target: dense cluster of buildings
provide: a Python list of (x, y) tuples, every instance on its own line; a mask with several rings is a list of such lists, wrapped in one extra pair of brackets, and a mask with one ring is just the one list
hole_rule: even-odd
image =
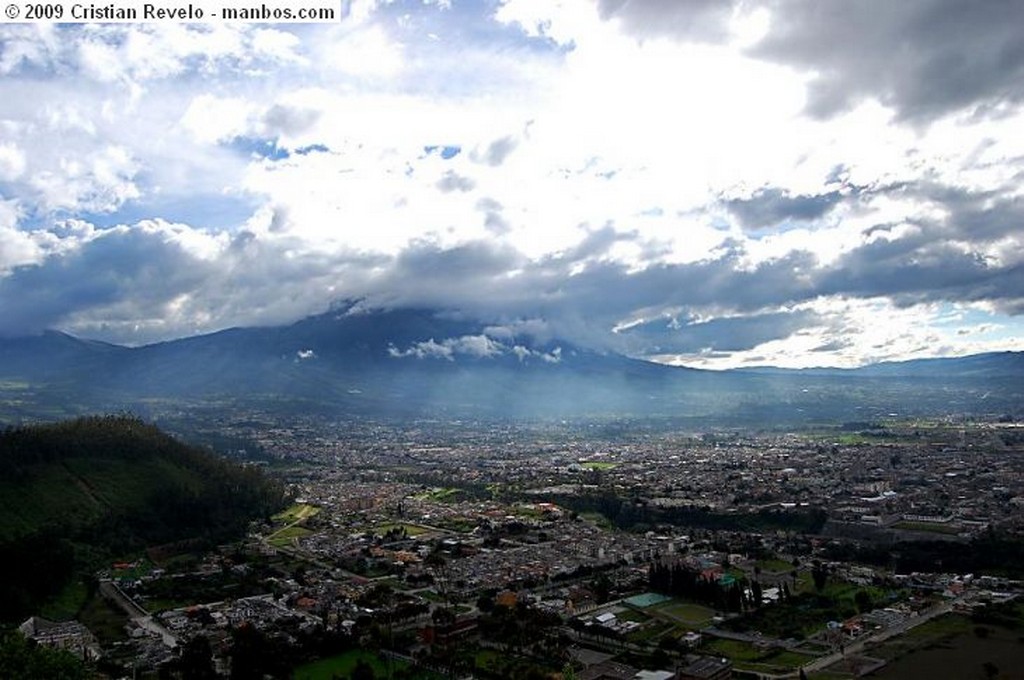
[[(267, 591), (132, 615), (139, 647), (164, 645), (164, 657), (173, 656), (173, 643), (204, 635), (218, 651), (229, 644), (228, 631), (247, 624), (294, 642), (319, 629), (358, 636), (368, 622), (381, 622), (414, 636), (401, 653), (423, 656), (437, 640), (481, 635), (474, 621), (495, 607), (532, 607), (571, 622), (595, 623), (612, 638), (587, 638), (575, 657), (579, 678), (668, 679), (731, 677), (733, 661), (702, 646), (734, 612), (714, 611), (705, 622), (683, 623), (656, 609), (632, 606), (624, 617), (608, 606), (646, 591), (651, 562), (684, 563), (710, 580), (742, 584), (744, 603), (752, 597), (750, 582), (758, 581), (758, 603), (771, 607), (810, 584), (809, 567), (827, 543), (848, 540), (871, 544), (918, 538), (965, 541), (989, 527), (1010, 531), (1020, 530), (1024, 493), (1024, 462), (1003, 445), (998, 428), (982, 429), (969, 439), (950, 427), (916, 431), (912, 425), (816, 435), (714, 433), (705, 436), (642, 431), (626, 437), (580, 426), (487, 426), (433, 423), (401, 428), (358, 422), (339, 430), (314, 419), (243, 434), (256, 441), (288, 484), (301, 511), (255, 528), (243, 552), (253, 564), (280, 563), (275, 572), (255, 581)], [(820, 622), (817, 643), (772, 642), (813, 659), (829, 650), (830, 634), (851, 642), (883, 630), (902, 630), (921, 618), (1016, 593), (1017, 582), (960, 574), (899, 574), (869, 566), (833, 561), (824, 565), (832, 579), (867, 589), (880, 583), (906, 595), (851, 616)], [(775, 512), (817, 512), (822, 519), (816, 531), (746, 528), (731, 519)], [(81, 630), (34, 620), (27, 634), (46, 644), (99, 652)], [(252, 564), (238, 558), (214, 556), (195, 568), (196, 577), (251, 576)], [(612, 499), (650, 524), (613, 528), (611, 520), (579, 499)], [(622, 662), (617, 653), (651, 654), (660, 647), (673, 652), (660, 668), (638, 668)], [(667, 521), (688, 509), (730, 528), (715, 529)], [(125, 582), (122, 596), (147, 604), (145, 586)], [(176, 578), (155, 568), (145, 579)]]

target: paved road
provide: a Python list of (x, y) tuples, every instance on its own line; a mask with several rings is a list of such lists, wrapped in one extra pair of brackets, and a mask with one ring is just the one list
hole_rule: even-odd
[(101, 594), (114, 602), (124, 610), (135, 624), (159, 636), (165, 645), (170, 648), (176, 647), (178, 643), (177, 637), (169, 630), (152, 617), (145, 609), (124, 593), (115, 582), (103, 579), (100, 583)]

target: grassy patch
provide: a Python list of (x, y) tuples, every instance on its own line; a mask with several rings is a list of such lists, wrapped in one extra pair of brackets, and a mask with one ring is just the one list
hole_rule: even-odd
[(655, 640), (671, 632), (677, 628), (674, 624), (662, 622), (642, 627), (632, 632), (627, 635), (627, 640), (636, 643)]
[(630, 609), (623, 610), (616, 615), (619, 620), (636, 622), (638, 623), (642, 623), (649, 620), (649, 617), (638, 611)]
[[(372, 667), (376, 678), (403, 677), (412, 680), (440, 680), (440, 676), (428, 670), (410, 668), (409, 664), (400, 660), (391, 660), (369, 651), (361, 649), (356, 649), (305, 664), (295, 669), (292, 676), (294, 680), (334, 680), (334, 678), (349, 678), (359, 661), (363, 661)], [(392, 676), (387, 675), (389, 664), (393, 672)]]
[(813, 657), (782, 649), (763, 649), (749, 643), (735, 640), (716, 639), (705, 644), (704, 649), (729, 658), (739, 667), (752, 669), (769, 671), (774, 669), (785, 670), (796, 668), (811, 661)]
[(954, 614), (948, 614), (934, 619), (916, 627), (895, 639), (887, 642), (871, 653), (882, 658), (893, 659), (899, 657), (915, 649), (940, 644), (953, 637), (970, 632), (972, 628), (972, 622), (965, 617)]
[(656, 608), (656, 610), (682, 622), (690, 626), (698, 627), (702, 627), (710, 624), (715, 614), (713, 610), (698, 604), (673, 602)]
[(288, 524), (298, 522), (314, 516), (320, 512), (319, 508), (310, 504), (298, 503), (273, 516), (274, 521)]
[(754, 647), (752, 644), (736, 640), (724, 639), (714, 639), (703, 644), (703, 649), (727, 657), (733, 661), (752, 661), (763, 656), (764, 652)]
[(89, 595), (87, 586), (82, 580), (76, 579), (66, 584), (57, 596), (48, 601), (43, 607), (40, 613), (41, 617), (56, 621), (68, 621), (74, 619), (87, 600)]
[(504, 660), (504, 655), (492, 649), (479, 649), (474, 656), (474, 666), (478, 669), (487, 671), (497, 669), (501, 665)]
[(795, 569), (791, 563), (780, 559), (769, 559), (757, 561), (755, 564), (764, 572), (777, 573), (789, 573)]
[(268, 538), (268, 542), (275, 547), (286, 547), (293, 544), (293, 540), (313, 533), (309, 530), (299, 526), (289, 526), (273, 534)]
[(977, 634), (974, 626), (967, 618), (951, 615), (924, 624), (909, 635), (890, 641), (871, 651), (871, 655), (891, 660), (887, 666), (876, 672), (875, 676), (884, 680), (891, 678), (920, 677), (985, 678), (984, 663), (992, 664), (997, 672), (996, 677), (1018, 677), (1024, 649), (1017, 632), (997, 627), (987, 627), (985, 636)]
[(605, 461), (587, 461), (580, 464), (582, 468), (590, 470), (611, 470), (618, 466), (618, 463)]
[(603, 529), (610, 530), (614, 529), (613, 523), (606, 517), (602, 514), (597, 512), (587, 512), (583, 513), (580, 513), (580, 517)]
[[(387, 673), (387, 662), (375, 654), (365, 650), (351, 650), (344, 653), (309, 663), (295, 669), (293, 677), (297, 680), (331, 680), (336, 677), (346, 678), (350, 676), (357, 664), (362, 661), (370, 665), (376, 677), (385, 677)], [(399, 662), (394, 662), (396, 669), (400, 663), (402, 668), (406, 667), (406, 664)]]
[(119, 606), (103, 597), (97, 592), (84, 605), (78, 615), (78, 620), (90, 629), (103, 645), (107, 645), (126, 640), (128, 636), (125, 630), (125, 626), (128, 622), (129, 618)]
[(463, 491), (456, 488), (436, 488), (416, 495), (414, 498), (421, 501), (446, 502), (454, 502), (458, 500), (458, 496), (463, 495)]

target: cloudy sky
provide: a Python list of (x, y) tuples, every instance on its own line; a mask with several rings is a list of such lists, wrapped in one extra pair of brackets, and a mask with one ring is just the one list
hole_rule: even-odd
[(237, 25), (1, 26), (0, 48), (0, 335), (21, 335), (49, 328), (124, 344), (139, 344), (237, 326), (286, 323), (356, 298), (364, 309), (425, 306), (458, 311), (488, 322), (671, 363), (718, 368), (752, 364), (849, 366), (880, 360), (1024, 348), (1024, 3), (1013, 0), (864, 0), (353, 0), (337, 24), (305, 26)]

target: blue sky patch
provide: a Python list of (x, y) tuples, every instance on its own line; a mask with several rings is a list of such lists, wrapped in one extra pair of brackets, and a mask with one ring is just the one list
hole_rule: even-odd
[(457, 146), (450, 146), (446, 145), (442, 146), (438, 145), (429, 145), (424, 147), (424, 150), (427, 155), (437, 152), (443, 159), (448, 160), (458, 155), (461, 151), (461, 147)]
[(276, 139), (265, 139), (250, 137), (241, 136), (233, 138), (228, 146), (233, 149), (250, 156), (255, 156), (273, 161), (283, 160), (288, 158), (290, 154), (287, 150), (278, 146)]

